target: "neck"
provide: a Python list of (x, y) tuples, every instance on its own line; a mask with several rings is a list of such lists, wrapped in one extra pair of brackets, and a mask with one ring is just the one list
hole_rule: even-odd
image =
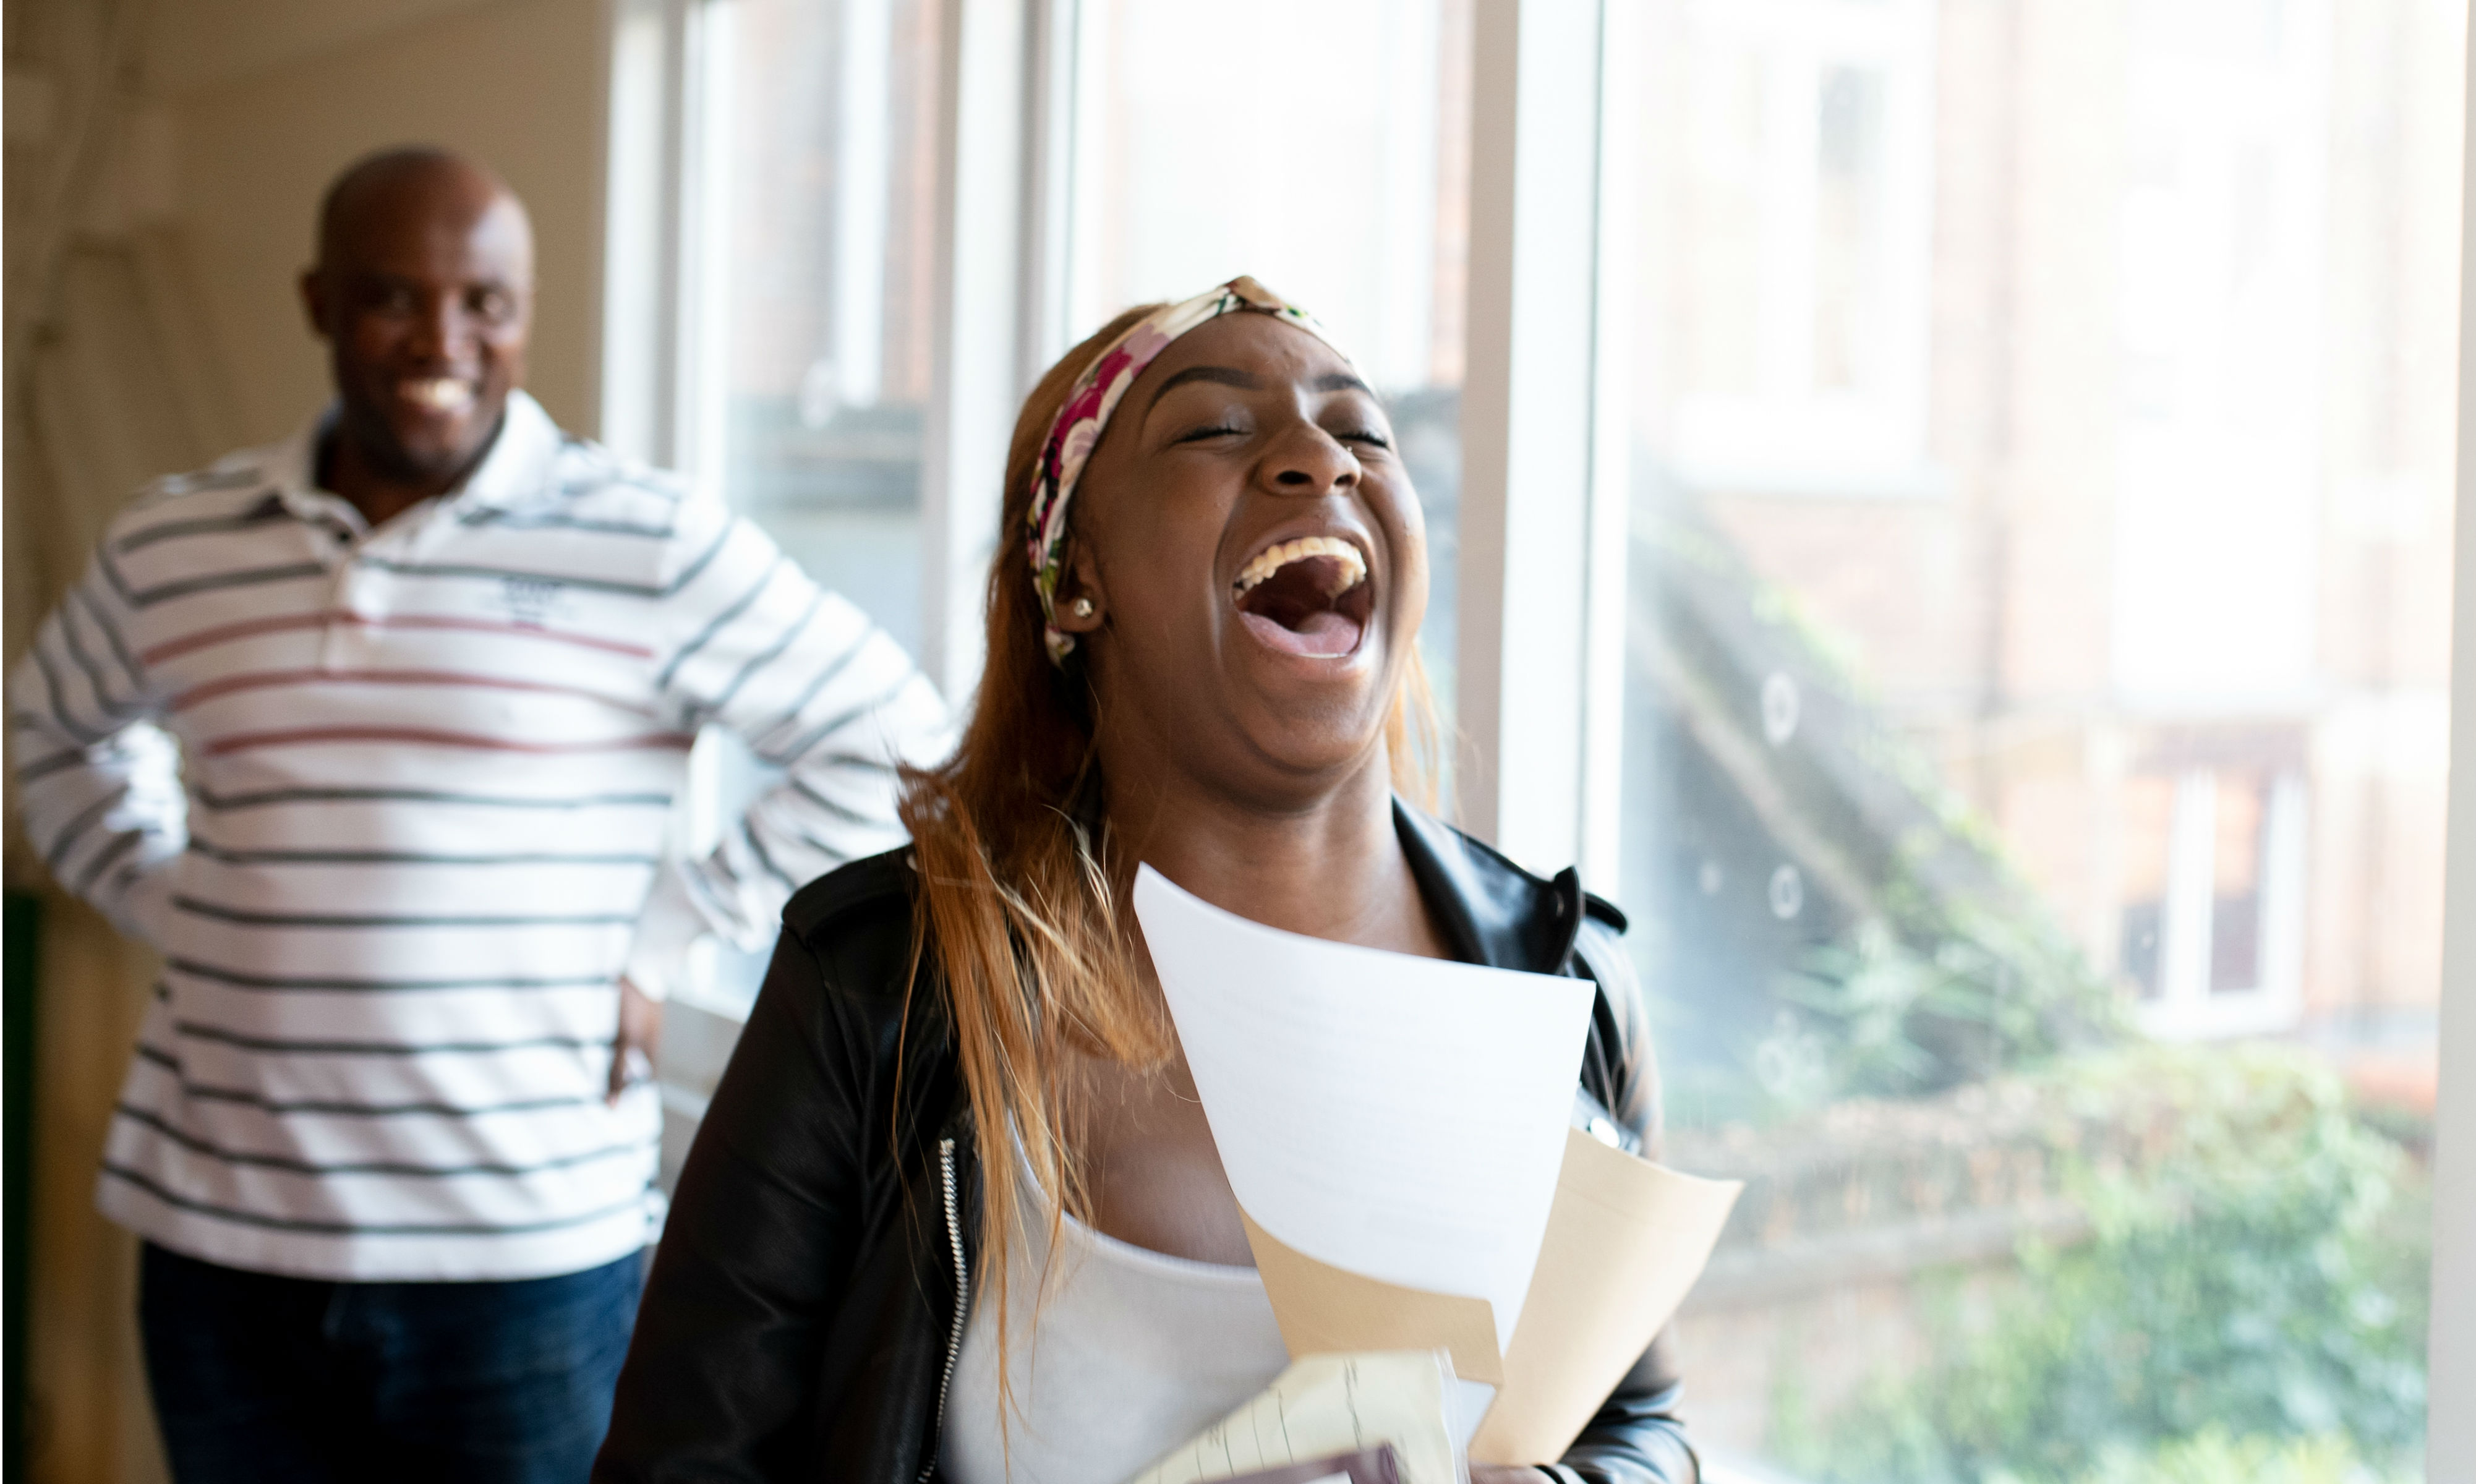
[(455, 489), (481, 460), (496, 438), (484, 439), (474, 455), (451, 470), (433, 474), (403, 469), (398, 460), (389, 458), (358, 431), (349, 412), (335, 421), (321, 453), (318, 483), (354, 506), (373, 530), (416, 505)]
[(1292, 807), (1266, 808), (1201, 786), (1175, 769), (1120, 768), (1104, 755), (1110, 831), (1127, 858), (1149, 864), (1192, 894), (1239, 916), (1292, 932), (1393, 951), (1441, 956), (1441, 942), (1429, 923), (1394, 823), (1388, 759), (1379, 746), (1366, 762), (1330, 791)]

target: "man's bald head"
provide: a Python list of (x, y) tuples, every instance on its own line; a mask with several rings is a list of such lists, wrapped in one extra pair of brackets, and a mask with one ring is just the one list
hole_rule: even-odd
[(383, 237), (401, 232), (409, 216), (470, 227), (498, 210), (507, 213), (509, 229), (522, 237), (528, 273), (531, 266), (531, 222), (521, 202), (495, 172), (476, 161), (437, 146), (415, 145), (392, 148), (368, 155), (349, 166), (333, 181), (322, 197), (317, 227), (318, 267), (345, 261), (373, 232)]
[(338, 452), (396, 484), (440, 494), (469, 474), (499, 427), (507, 397), (523, 380), (532, 295), (532, 239), (522, 204), (492, 170), (444, 149), (408, 146), (365, 157), (339, 175), (323, 197), (318, 220), (318, 258), (300, 282), (313, 325), (331, 347), (331, 365), (341, 410)]

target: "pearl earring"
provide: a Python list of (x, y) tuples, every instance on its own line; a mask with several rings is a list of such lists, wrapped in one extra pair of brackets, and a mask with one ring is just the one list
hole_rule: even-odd
[(1079, 618), (1089, 618), (1095, 612), (1095, 607), (1090, 598), (1077, 598), (1073, 605), (1073, 612)]

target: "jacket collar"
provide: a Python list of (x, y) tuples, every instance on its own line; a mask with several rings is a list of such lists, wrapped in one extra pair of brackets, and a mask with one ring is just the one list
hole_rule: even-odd
[[(564, 435), (543, 408), (520, 387), (508, 393), (500, 426), (481, 462), (447, 501), (453, 504), (511, 507), (536, 497), (550, 486)], [(270, 448), (260, 467), (280, 500), (300, 514), (322, 501), (316, 476), (319, 446), (334, 420), (337, 411), (331, 404), (286, 440)]]
[(1488, 966), (1552, 975), (1561, 973), (1573, 949), (1585, 907), (1577, 870), (1569, 867), (1550, 880), (1535, 877), (1492, 849), (1395, 798), (1396, 829), (1429, 912), (1456, 958)]

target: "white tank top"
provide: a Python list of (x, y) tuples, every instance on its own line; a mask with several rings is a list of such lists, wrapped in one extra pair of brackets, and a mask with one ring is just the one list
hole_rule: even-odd
[[(1175, 1258), (1117, 1240), (1066, 1217), (1049, 1302), (1032, 1318), (1048, 1238), (1046, 1215), (1028, 1215), (1010, 1263), (1008, 1341), (1014, 1416), (1000, 1438), (995, 1302), (974, 1305), (947, 1397), (941, 1444), (941, 1472), (957, 1484), (1123, 1484), (1162, 1453), (1190, 1438), (1266, 1387), (1286, 1367), (1288, 1356), (1256, 1270)], [(1038, 1199), (1026, 1175), (1027, 1209)]]

